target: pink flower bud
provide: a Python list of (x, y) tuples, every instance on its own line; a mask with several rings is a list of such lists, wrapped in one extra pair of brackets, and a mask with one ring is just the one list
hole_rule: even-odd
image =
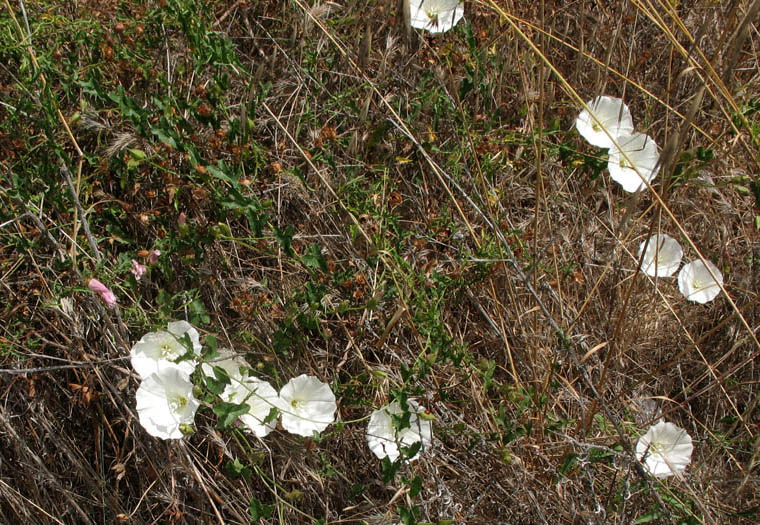
[(108, 307), (112, 308), (116, 307), (117, 303), (117, 299), (114, 293), (102, 283), (95, 279), (90, 279), (87, 284), (90, 290), (99, 294)]
[(135, 279), (139, 281), (146, 272), (147, 268), (143, 265), (136, 261), (137, 260), (132, 259), (132, 266), (129, 271), (135, 276)]
[(185, 212), (181, 212), (177, 220), (178, 225), (181, 227), (186, 225), (187, 219)]
[(155, 249), (150, 252), (149, 256), (149, 260), (150, 264), (155, 264), (158, 262), (158, 258), (161, 254), (160, 250)]

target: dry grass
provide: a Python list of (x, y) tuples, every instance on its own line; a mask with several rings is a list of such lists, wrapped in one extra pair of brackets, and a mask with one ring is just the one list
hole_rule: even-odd
[[(0, 520), (4, 523), (249, 523), (251, 499), (274, 508), (260, 523), (400, 523), (400, 508), (416, 507), (418, 523), (632, 523), (649, 515), (657, 523), (748, 523), (760, 520), (757, 306), (759, 183), (757, 100), (757, 2), (511, 2), (466, 2), (466, 24), (437, 37), (418, 32), (406, 39), (399, 2), (216, 1), (25, 3), (3, 5), (0, 57), (0, 217), (0, 353)], [(142, 333), (184, 317), (241, 354), (274, 385), (306, 372), (330, 382), (338, 398), (340, 421), (315, 442), (277, 430), (261, 441), (236, 429), (220, 429), (210, 408), (199, 411), (194, 434), (178, 442), (157, 441), (141, 429), (133, 406), (138, 380), (125, 356)], [(572, 130), (580, 105), (598, 94), (623, 96), (638, 128), (664, 148), (661, 174), (648, 191), (627, 195), (599, 169), (601, 156)], [(400, 391), (415, 398), (435, 416), (435, 446), (386, 483), (364, 436), (367, 415)], [(636, 270), (638, 245), (653, 231), (678, 237), (688, 262), (702, 255), (723, 269), (727, 294), (704, 306), (684, 301), (673, 279), (652, 280)], [(695, 439), (694, 457), (685, 475), (662, 481), (646, 476), (630, 451), (636, 440), (659, 416), (680, 425)], [(164, 252), (146, 280), (136, 283), (129, 273), (129, 260), (154, 247)], [(83, 285), (93, 275), (116, 289), (121, 308), (108, 311)], [(316, 244), (327, 267), (309, 267), (302, 258)], [(235, 460), (249, 469), (243, 478), (228, 474)], [(292, 254), (281, 235), (292, 226)], [(410, 489), (416, 476), (423, 482), (418, 496)], [(136, 103), (118, 102), (119, 87)]]

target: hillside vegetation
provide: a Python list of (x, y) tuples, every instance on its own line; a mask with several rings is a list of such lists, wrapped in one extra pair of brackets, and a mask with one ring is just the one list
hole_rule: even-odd
[[(0, 523), (361, 524), (756, 523), (760, 521), (760, 342), (760, 114), (759, 1), (670, 0), (594, 1), (465, 0), (463, 20), (440, 34), (406, 26), (403, 0), (19, 0), (0, 3)], [(135, 342), (175, 321), (186, 321), (198, 330), (204, 363), (226, 348), (277, 391), (302, 373), (327, 384), (337, 400), (336, 421), (308, 438), (296, 434), (272, 410), (271, 433), (259, 438), (237, 419), (240, 407), (220, 396), (230, 379), (214, 368), (195, 367), (189, 387), (200, 406), (180, 439), (159, 439), (142, 424), (135, 399), (142, 382), (129, 357)], [(648, 186), (630, 194), (610, 177), (607, 150), (590, 145), (576, 130), (576, 118), (599, 95), (621, 98), (630, 109), (635, 129), (658, 144), (659, 170)], [(641, 244), (654, 234), (668, 234), (683, 248), (683, 262), (711, 261), (724, 278), (718, 296), (703, 304), (685, 299), (676, 277), (650, 276), (641, 270)], [(676, 424), (694, 441), (691, 463), (673, 476), (655, 478), (637, 458), (636, 443), (658, 420)], [(401, 448), (399, 460), (379, 459), (366, 444), (371, 413), (395, 401), (402, 410), (391, 418), (396, 431), (430, 421), (432, 440)]]

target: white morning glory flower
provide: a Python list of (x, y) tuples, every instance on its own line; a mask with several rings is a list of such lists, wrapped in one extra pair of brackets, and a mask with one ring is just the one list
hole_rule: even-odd
[[(410, 425), (399, 432), (394, 425), (392, 415), (400, 415), (404, 412), (397, 401), (376, 410), (371, 415), (367, 429), (367, 443), (372, 452), (380, 459), (387, 457), (394, 462), (401, 454), (400, 447), (408, 447), (416, 443), (421, 442), (420, 452), (430, 445), (432, 441), (432, 425), (430, 421), (421, 418), (417, 415), (426, 410), (411, 399), (408, 403), (410, 415), (409, 421)], [(409, 460), (415, 459), (420, 456), (417, 454)]]
[[(712, 300), (719, 295), (721, 290), (719, 285), (723, 285), (723, 276), (719, 269), (710, 261), (706, 261), (706, 264), (699, 260), (695, 260), (685, 265), (678, 274), (678, 283), (679, 289), (687, 300), (704, 304)], [(711, 270), (717, 279), (717, 283), (709, 271)]]
[(432, 33), (440, 33), (448, 31), (456, 25), (464, 16), (464, 4), (459, 0), (409, 0), (410, 4), (411, 18), (411, 25), (413, 28), (426, 30)]
[(207, 377), (216, 378), (214, 371), (214, 367), (218, 367), (222, 369), (226, 372), (232, 383), (239, 381), (244, 377), (244, 370), (249, 368), (249, 364), (240, 356), (233, 351), (228, 349), (218, 349), (218, 355), (201, 364), (203, 372)]
[(185, 321), (178, 321), (168, 323), (168, 331), (152, 332), (144, 335), (131, 349), (131, 363), (136, 372), (143, 378), (160, 371), (166, 367), (176, 367), (188, 374), (192, 374), (197, 364), (197, 358), (174, 362), (189, 352), (182, 342), (186, 333), (189, 337), (192, 347), (192, 353), (196, 356), (200, 355), (201, 347), (198, 331)]
[(580, 134), (592, 145), (603, 148), (611, 148), (613, 143), (610, 137), (615, 138), (619, 136), (632, 134), (634, 130), (632, 118), (629, 109), (620, 98), (605, 96), (598, 96), (586, 104), (596, 118), (596, 122), (585, 108), (576, 119), (576, 127)]
[(669, 477), (676, 473), (682, 473), (690, 462), (693, 449), (692, 439), (685, 430), (672, 423), (661, 421), (649, 429), (646, 434), (640, 437), (636, 445), (636, 456), (639, 461), (643, 461), (646, 468), (649, 473), (659, 478)]
[(642, 270), (648, 275), (654, 277), (670, 277), (678, 268), (681, 262), (683, 251), (679, 243), (673, 238), (666, 234), (658, 234), (653, 236), (641, 243), (638, 254), (640, 258), (646, 247), (641, 264)]
[(136, 406), (140, 423), (150, 435), (163, 439), (179, 439), (183, 437), (181, 425), (191, 425), (200, 403), (192, 396), (193, 385), (188, 374), (176, 367), (167, 367), (144, 378), (136, 393)]
[(281, 402), (277, 391), (267, 382), (251, 376), (233, 381), (225, 390), (221, 396), (224, 401), (239, 404), (245, 403), (250, 407), (247, 413), (240, 416), (240, 420), (258, 437), (266, 437), (275, 427), (277, 421), (264, 422), (273, 408), (281, 408)]
[[(621, 149), (619, 149), (613, 145), (609, 153), (608, 167), (612, 179), (621, 185), (626, 192), (636, 192), (646, 188), (642, 178), (648, 183), (652, 181), (659, 170), (659, 156), (656, 143), (648, 135), (640, 133), (635, 133), (628, 135), (619, 135), (616, 139)], [(622, 155), (621, 150), (626, 153), (627, 159)]]
[(310, 438), (314, 432), (320, 432), (335, 420), (334, 414), (337, 409), (336, 399), (328, 384), (320, 381), (315, 377), (303, 374), (290, 380), (280, 391), (282, 422), (283, 428), (291, 433)]

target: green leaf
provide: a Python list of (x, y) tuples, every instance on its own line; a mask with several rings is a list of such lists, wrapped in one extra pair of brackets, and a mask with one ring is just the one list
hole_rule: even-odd
[(703, 162), (708, 162), (714, 159), (715, 154), (713, 150), (709, 148), (705, 148), (701, 146), (699, 146), (696, 153), (697, 159)]
[(400, 432), (407, 428), (410, 428), (411, 424), (410, 423), (411, 413), (406, 409), (400, 414), (391, 414), (391, 417), (394, 428), (399, 432)]
[(219, 167), (210, 164), (206, 166), (207, 172), (213, 176), (213, 177), (230, 183), (234, 183), (234, 180), (226, 172), (227, 168), (225, 163), (219, 162)]
[(174, 149), (179, 149), (179, 146), (177, 142), (174, 138), (170, 136), (163, 130), (157, 127), (152, 127), (150, 131), (154, 135), (162, 142), (167, 145)]
[(663, 513), (655, 509), (641, 516), (634, 521), (634, 525), (637, 525), (645, 523), (649, 523), (657, 520), (665, 516)]
[(224, 469), (225, 473), (232, 479), (237, 479), (241, 477), (247, 480), (251, 478), (252, 473), (251, 469), (243, 464), (236, 458), (234, 461), (229, 461), (225, 464)]
[(219, 427), (223, 429), (228, 427), (234, 423), (240, 416), (246, 413), (250, 410), (250, 406), (246, 403), (238, 404), (226, 402), (223, 402), (213, 407), (213, 412), (219, 417)]
[(273, 505), (269, 505), (263, 504), (255, 498), (251, 498), (249, 502), (249, 513), (251, 517), (253, 523), (257, 523), (263, 518), (267, 518), (271, 517), (273, 513), (274, 507)]
[(311, 244), (305, 251), (305, 252), (301, 258), (301, 262), (307, 267), (318, 269), (324, 272), (327, 272), (327, 264), (322, 254), (320, 247), (316, 244)]
[(269, 412), (265, 419), (263, 420), (263, 424), (265, 424), (276, 421), (280, 413), (278, 409), (274, 407), (272, 407)]
[(608, 450), (602, 449), (598, 449), (594, 448), (589, 450), (588, 457), (590, 463), (604, 462), (608, 462), (614, 457), (614, 453)]
[(227, 385), (231, 383), (231, 381), (226, 371), (222, 367), (212, 365), (213, 372), (215, 377), (206, 376), (206, 383), (210, 392), (217, 395), (221, 395)]
[(127, 163), (128, 168), (132, 169), (137, 167), (147, 158), (147, 154), (144, 151), (136, 149), (130, 149), (128, 150), (130, 157)]
[(193, 343), (188, 333), (184, 333), (181, 337), (177, 338), (180, 343), (182, 344), (185, 349), (185, 353), (173, 361), (177, 363), (189, 360), (196, 360), (196, 355), (194, 349)]
[(399, 447), (403, 457), (411, 459), (416, 456), (421, 448), (422, 442), (418, 441), (407, 447), (403, 446)]
[(381, 476), (384, 483), (390, 483), (394, 478), (399, 469), (402, 464), (400, 460), (393, 462), (387, 456), (382, 459), (381, 464)]
[(415, 499), (420, 492), (422, 488), (422, 480), (421, 476), (417, 475), (408, 483), (410, 489), (409, 492), (409, 496)]
[(205, 344), (209, 349), (209, 354), (210, 356), (217, 353), (218, 345), (218, 341), (216, 336), (210, 334), (205, 337)]
[(755, 200), (755, 204), (758, 210), (760, 210), (760, 185), (755, 181), (750, 182), (750, 187)]
[(295, 253), (292, 247), (292, 242), (293, 236), (295, 232), (295, 228), (291, 225), (290, 225), (283, 230), (281, 230), (274, 225), (274, 236), (277, 241), (285, 253), (290, 256), (295, 256)]
[(210, 317), (208, 314), (204, 304), (200, 299), (195, 299), (188, 305), (190, 316), (191, 324), (196, 325), (207, 325), (210, 321)]
[(579, 455), (575, 453), (568, 453), (563, 457), (563, 462), (559, 469), (560, 475), (567, 476), (573, 469), (576, 465), (578, 460)]
[(413, 506), (409, 508), (403, 506), (397, 507), (397, 511), (404, 525), (417, 525), (416, 517), (418, 512), (418, 506)]

